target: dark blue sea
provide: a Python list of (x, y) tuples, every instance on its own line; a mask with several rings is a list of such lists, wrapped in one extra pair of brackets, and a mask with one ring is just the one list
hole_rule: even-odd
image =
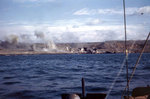
[[(62, 54), (58, 55), (18, 55), (4, 56), (0, 56), (0, 99), (61, 99), (61, 93), (81, 93), (81, 77), (85, 78), (85, 85), (86, 93), (108, 93), (108, 92), (122, 65), (124, 60), (124, 54)], [(145, 86), (150, 85), (150, 53), (144, 53), (142, 58), (137, 68), (134, 76), (130, 84), (130, 92), (134, 88), (138, 86)], [(107, 99), (120, 99), (123, 91), (126, 85), (126, 71), (124, 66), (110, 93)], [(134, 65), (139, 54), (130, 54), (128, 62), (129, 66), (129, 72), (130, 74)]]

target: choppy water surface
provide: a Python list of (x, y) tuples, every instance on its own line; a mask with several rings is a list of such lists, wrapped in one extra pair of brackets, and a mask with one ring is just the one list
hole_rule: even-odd
[[(90, 55), (86, 54), (82, 55), (74, 54), (62, 55), (28, 55), (6, 56), (0, 56), (0, 99), (61, 99), (61, 93), (71, 93), (75, 92), (80, 93), (81, 91), (81, 78), (83, 77), (85, 78), (86, 92), (98, 92), (107, 93), (120, 68), (123, 62), (124, 58), (124, 54), (104, 54)], [(144, 54), (137, 69), (134, 77), (130, 85), (131, 89), (137, 86), (145, 86), (150, 83), (150, 54)], [(125, 74), (125, 66), (122, 72), (115, 85), (111, 92), (111, 93), (108, 99), (120, 99), (121, 93), (126, 85)], [(134, 63), (135, 64), (138, 54), (131, 54), (129, 57), (129, 70), (131, 71)]]

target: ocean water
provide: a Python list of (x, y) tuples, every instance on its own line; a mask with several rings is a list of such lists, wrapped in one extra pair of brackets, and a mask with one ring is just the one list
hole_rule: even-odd
[[(59, 55), (20, 55), (4, 56), (0, 56), (0, 99), (61, 99), (61, 93), (81, 93), (81, 77), (85, 78), (85, 85), (86, 93), (108, 93), (112, 84), (118, 73), (123, 62), (124, 58), (124, 54), (63, 54)], [(144, 53), (142, 58), (137, 68), (134, 76), (131, 82), (130, 87), (130, 92), (134, 88), (138, 86), (147, 86), (150, 82), (150, 53)], [(126, 71), (124, 67), (114, 86), (109, 95), (108, 99), (120, 99), (123, 90), (126, 84)], [(139, 54), (129, 54), (129, 73), (130, 73), (134, 65)]]

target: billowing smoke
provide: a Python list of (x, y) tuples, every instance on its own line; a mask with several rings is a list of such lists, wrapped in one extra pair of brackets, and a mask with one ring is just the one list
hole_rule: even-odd
[(0, 48), (6, 48), (13, 49), (17, 48), (18, 42), (18, 36), (14, 34), (10, 34), (12, 35), (8, 35), (3, 39), (5, 40), (0, 40)]
[[(53, 41), (50, 37), (45, 36), (45, 33), (44, 33), (40, 31), (35, 31), (34, 33), (30, 34), (11, 34), (5, 35), (5, 36), (4, 40), (0, 40), (1, 46), (3, 46), (5, 48), (12, 48), (10, 49), (19, 48), (17, 47), (27, 49), (35, 51), (43, 51), (52, 52), (56, 52), (58, 51), (57, 48), (56, 44)], [(28, 46), (30, 45), (31, 47)]]
[(45, 37), (44, 33), (39, 31), (35, 31), (34, 35), (38, 38), (42, 39), (46, 38)]
[(53, 42), (54, 41), (49, 38), (46, 38), (45, 34), (43, 32), (39, 31), (35, 31), (34, 36), (35, 34), (35, 37), (43, 43), (44, 43), (45, 46), (46, 47), (41, 50), (46, 51), (56, 51), (57, 49), (56, 44)]
[(13, 44), (17, 44), (18, 42), (18, 36), (14, 34), (12, 34), (6, 37), (6, 42)]

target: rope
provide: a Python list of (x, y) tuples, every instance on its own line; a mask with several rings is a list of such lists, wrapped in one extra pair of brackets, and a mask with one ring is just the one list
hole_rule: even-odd
[[(135, 72), (136, 68), (137, 67), (142, 55), (144, 51), (149, 38), (150, 34), (150, 31), (147, 37), (142, 50), (137, 60), (135, 65), (134, 66), (133, 70), (130, 77), (128, 81), (129, 84), (132, 79)], [(127, 89), (127, 86), (126, 86), (121, 97), (121, 99), (123, 99), (123, 97)]]
[(124, 60), (117, 75), (112, 84), (109, 90), (105, 99), (109, 99), (108, 98), (116, 82), (122, 71), (125, 63), (125, 57)]

